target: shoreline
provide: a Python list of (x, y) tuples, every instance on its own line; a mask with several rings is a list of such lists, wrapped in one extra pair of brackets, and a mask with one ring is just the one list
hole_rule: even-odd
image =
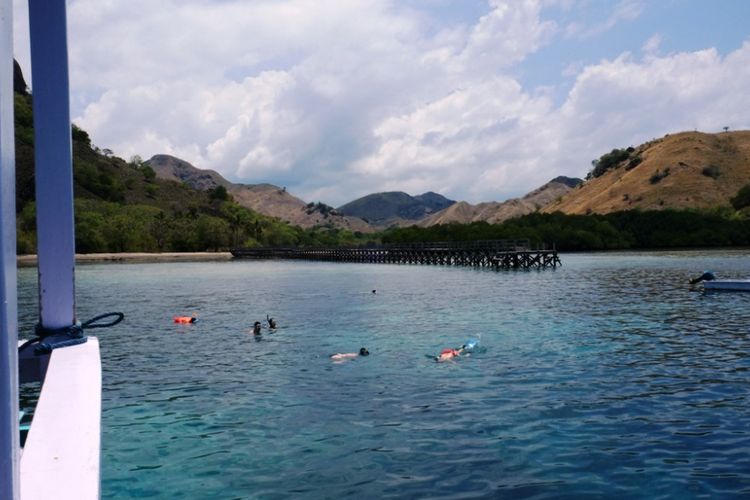
[[(233, 257), (230, 252), (166, 252), (162, 253), (107, 253), (75, 254), (75, 263), (137, 263), (170, 262), (211, 261), (230, 261)], [(19, 267), (37, 266), (37, 255), (17, 255), (17, 263)]]

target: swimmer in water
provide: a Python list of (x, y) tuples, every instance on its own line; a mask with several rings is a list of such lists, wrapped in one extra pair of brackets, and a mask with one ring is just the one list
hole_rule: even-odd
[(267, 314), (267, 320), (270, 329), (274, 330), (277, 328), (277, 324), (274, 318), (270, 318)]
[(261, 323), (258, 321), (257, 320), (254, 324), (252, 332), (255, 335), (260, 335), (261, 333)]
[(464, 345), (457, 349), (453, 348), (447, 348), (443, 349), (440, 353), (435, 359), (438, 362), (442, 362), (446, 361), (451, 360), (460, 356), (466, 351), (466, 346)]
[(356, 358), (360, 356), (368, 356), (369, 352), (366, 347), (362, 347), (358, 353), (339, 353), (331, 355), (330, 358), (335, 361), (341, 361)]

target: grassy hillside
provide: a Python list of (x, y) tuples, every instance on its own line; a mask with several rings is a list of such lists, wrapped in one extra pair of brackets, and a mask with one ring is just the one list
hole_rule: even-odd
[(700, 209), (728, 208), (741, 187), (750, 183), (750, 130), (712, 134), (696, 132), (687, 132), (666, 136), (634, 148), (616, 149), (597, 160), (588, 179), (585, 183), (544, 208), (545, 212), (561, 211), (568, 214), (608, 213), (625, 210)]
[(507, 200), (503, 202), (486, 202), (475, 205), (464, 202), (458, 202), (421, 220), (418, 225), (424, 227), (449, 224), (468, 224), (482, 221), (492, 223), (498, 223), (534, 212), (547, 205), (554, 200), (560, 198), (572, 188), (580, 184), (581, 180), (561, 176), (556, 178), (522, 197)]

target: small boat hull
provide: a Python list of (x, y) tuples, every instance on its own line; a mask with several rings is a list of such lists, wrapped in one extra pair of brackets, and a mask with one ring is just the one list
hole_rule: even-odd
[(750, 279), (724, 279), (720, 280), (704, 281), (703, 284), (705, 290), (728, 291), (746, 291), (750, 292)]

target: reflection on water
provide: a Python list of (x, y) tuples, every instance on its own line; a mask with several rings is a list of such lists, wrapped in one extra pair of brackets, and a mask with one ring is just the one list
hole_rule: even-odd
[[(750, 259), (746, 252), (676, 252), (579, 255), (563, 255), (563, 268), (538, 272), (507, 272), (433, 267), (282, 262), (252, 262), (88, 265), (77, 268), (78, 313), (83, 319), (116, 309), (126, 313), (126, 322), (110, 330), (99, 330), (104, 369), (102, 497), (198, 498), (481, 497), (637, 496), (673, 498), (743, 496), (750, 494), (749, 329), (750, 294), (707, 294), (690, 292), (686, 280), (707, 268), (724, 277), (750, 276)], [(442, 348), (460, 345), (470, 338), (481, 338), (483, 352), (455, 362), (436, 363), (429, 358)], [(21, 325), (30, 330), (34, 321), (35, 276), (21, 269)], [(274, 316), (282, 328), (257, 338), (249, 333), (253, 321)], [(331, 363), (330, 353), (355, 351), (365, 345), (372, 355), (345, 363)], [(192, 325), (173, 325), (172, 315), (196, 313), (201, 320)]]

